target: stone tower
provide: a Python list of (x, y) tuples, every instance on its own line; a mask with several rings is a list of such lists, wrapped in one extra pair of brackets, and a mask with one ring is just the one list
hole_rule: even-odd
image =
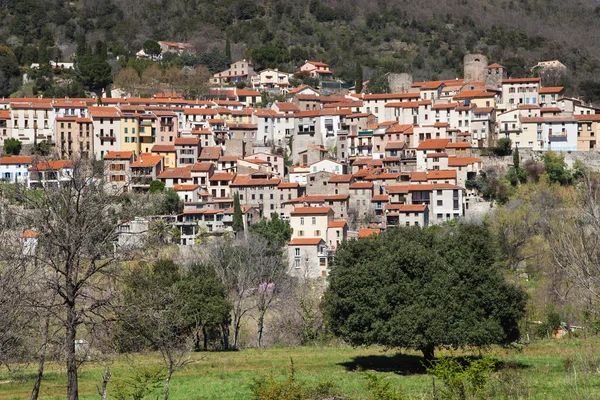
[(468, 83), (469, 82), (482, 82), (485, 80), (486, 72), (487, 72), (486, 68), (488, 65), (488, 61), (486, 56), (481, 54), (466, 54), (464, 57), (464, 81)]
[(502, 65), (495, 63), (496, 64), (489, 65), (486, 69), (485, 77), (484, 81), (486, 87), (493, 88), (501, 88), (503, 79), (506, 78), (506, 69)]
[(412, 74), (406, 73), (388, 73), (387, 75), (391, 93), (405, 93), (409, 92), (413, 84), (413, 78)]

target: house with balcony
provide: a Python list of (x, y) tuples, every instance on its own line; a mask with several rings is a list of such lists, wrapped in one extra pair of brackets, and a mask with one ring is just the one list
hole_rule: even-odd
[(110, 106), (94, 107), (88, 107), (90, 118), (92, 119), (93, 143), (93, 150), (96, 159), (102, 159), (104, 155), (110, 152), (121, 151), (121, 122), (121, 112), (115, 107)]
[(289, 81), (291, 74), (286, 73), (278, 70), (279, 69), (266, 69), (259, 72), (256, 76), (252, 77), (251, 82), (254, 89), (264, 90), (266, 89), (270, 91), (274, 89), (280, 93), (286, 93), (289, 86)]
[(105, 186), (109, 188), (114, 192), (122, 190), (123, 192), (127, 192), (130, 190), (131, 176), (131, 166), (135, 160), (136, 156), (132, 150), (128, 152), (108, 152), (104, 157), (104, 174)]
[(578, 151), (598, 151), (598, 138), (600, 135), (600, 114), (583, 114), (581, 115), (575, 115), (574, 118), (576, 119), (578, 127), (577, 139), (578, 147)]
[(54, 130), (55, 115), (51, 100), (47, 99), (29, 98), (15, 98), (10, 100), (11, 124), (13, 137), (25, 144), (31, 144), (38, 143), (44, 140), (51, 143), (55, 143)]
[(244, 60), (233, 62), (235, 63), (230, 64), (230, 68), (220, 72), (215, 73), (211, 79), (210, 83), (215, 86), (224, 85), (231, 82), (233, 83), (237, 83), (245, 81), (250, 81), (252, 77), (256, 75), (253, 65), (248, 61), (244, 59)]
[(73, 176), (74, 163), (69, 160), (52, 160), (48, 161), (40, 161), (32, 165), (28, 170), (28, 187), (31, 189), (48, 189), (57, 188), (64, 185), (67, 185), (72, 182)]
[(174, 139), (174, 145), (176, 152), (176, 166), (181, 167), (189, 165), (194, 165), (198, 159), (201, 149), (200, 143), (200, 139), (192, 137), (184, 137)]
[(330, 79), (334, 76), (328, 64), (322, 62), (310, 61), (306, 61), (300, 68), (297, 74), (306, 74), (312, 78), (323, 79)]
[(158, 175), (161, 173), (164, 167), (162, 156), (153, 155), (149, 153), (143, 153), (139, 155), (138, 159), (131, 164), (131, 187), (133, 191), (145, 192), (149, 190), (150, 184), (152, 181), (157, 180)]
[(93, 147), (94, 141), (93, 122), (91, 118), (84, 118), (71, 116), (65, 117), (57, 117), (55, 121), (55, 128), (54, 130), (57, 143), (57, 149), (61, 158), (89, 157), (94, 155)]

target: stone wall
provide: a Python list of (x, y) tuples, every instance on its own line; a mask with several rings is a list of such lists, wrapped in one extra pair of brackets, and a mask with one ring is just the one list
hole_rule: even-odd
[[(568, 151), (566, 152), (556, 152), (564, 157), (567, 165), (572, 168), (575, 161), (578, 160), (582, 162), (585, 166), (595, 171), (600, 171), (600, 152), (588, 152)], [(492, 168), (505, 171), (513, 165), (513, 159), (512, 155), (503, 157), (487, 156), (481, 156), (481, 149), (473, 149), (473, 156), (482, 158), (484, 169)], [(543, 151), (534, 151), (527, 149), (520, 149), (519, 154), (522, 166), (527, 160), (532, 159), (536, 161), (541, 161), (541, 158), (544, 153)]]

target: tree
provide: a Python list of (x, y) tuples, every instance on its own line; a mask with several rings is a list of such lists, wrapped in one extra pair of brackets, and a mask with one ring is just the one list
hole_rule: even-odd
[(90, 90), (98, 93), (100, 91), (112, 82), (112, 71), (110, 66), (106, 60), (99, 56), (93, 55), (85, 55), (83, 56), (78, 56), (76, 60), (76, 69), (77, 75), (82, 84)]
[[(82, 361), (76, 353), (76, 342), (80, 333), (93, 331), (97, 323), (102, 320), (113, 297), (111, 274), (119, 251), (115, 247), (120, 216), (128, 214), (129, 208), (124, 205), (117, 207), (112, 203), (113, 196), (119, 193), (109, 193), (100, 185), (94, 184), (93, 168), (88, 162), (74, 161), (72, 177), (69, 182), (60, 186), (45, 186), (33, 196), (23, 185), (16, 185), (4, 194), (7, 200), (24, 206), (12, 209), (11, 223), (39, 232), (35, 253), (29, 255), (44, 273), (40, 276), (40, 284), (62, 302), (43, 305), (56, 314), (65, 334), (64, 345), (67, 379), (67, 399), (78, 400), (78, 370)], [(86, 327), (85, 331), (79, 331), (82, 325)]]
[(379, 70), (374, 71), (369, 79), (367, 88), (369, 93), (373, 93), (377, 94), (384, 93), (390, 93), (391, 91), (388, 78), (383, 71), (378, 69)]
[(497, 155), (500, 156), (505, 156), (510, 154), (512, 150), (512, 143), (511, 139), (507, 138), (502, 138), (498, 140)]
[(228, 59), (231, 60), (231, 45), (229, 37), (227, 37), (225, 47), (225, 54)]
[(521, 170), (520, 169), (520, 160), (519, 151), (518, 147), (516, 147), (513, 153), (513, 168), (517, 171)]
[(527, 297), (522, 290), (506, 283), (502, 275), (493, 264), (495, 256), (490, 235), (486, 227), (461, 224), (456, 227), (431, 229), (397, 228), (369, 238), (345, 242), (337, 250), (330, 277), (330, 285), (325, 295), (325, 311), (330, 326), (334, 333), (354, 345), (378, 344), (391, 347), (408, 347), (420, 350), (429, 363), (433, 358), (435, 347), (441, 345), (455, 347), (507, 344), (519, 339), (518, 323), (524, 312)]
[(158, 65), (154, 64), (144, 70), (141, 76), (141, 84), (144, 90), (144, 94), (151, 96), (156, 94), (158, 90), (158, 87), (162, 80), (163, 74), (161, 69)]
[(569, 185), (573, 183), (574, 179), (572, 173), (568, 169), (563, 157), (551, 151), (547, 151), (542, 157), (542, 161), (544, 162), (546, 174), (546, 178), (547, 182), (552, 184), (557, 183), (561, 185)]
[(182, 212), (184, 206), (183, 202), (175, 190), (171, 188), (166, 188), (168, 189), (164, 190), (162, 204), (161, 213), (166, 214), (176, 214)]
[(357, 93), (361, 93), (363, 88), (363, 74), (362, 67), (358, 61), (356, 64), (356, 71), (355, 92)]
[(185, 79), (183, 85), (183, 89), (185, 97), (191, 99), (197, 99), (208, 93), (207, 83), (211, 75), (208, 69), (204, 66), (196, 66), (192, 71), (188, 71), (185, 75)]
[(203, 333), (206, 348), (209, 332), (228, 324), (230, 319), (230, 304), (226, 300), (224, 287), (212, 268), (194, 264), (186, 271), (171, 260), (159, 259), (149, 268), (141, 265), (125, 277), (125, 301), (119, 312), (120, 339), (126, 348), (137, 348), (141, 344), (151, 349), (158, 350), (162, 355), (166, 370), (165, 383), (165, 400), (169, 397), (170, 381), (174, 373), (188, 363), (195, 343), (198, 348), (198, 334)]
[(149, 188), (149, 192), (152, 193), (156, 193), (163, 192), (165, 189), (165, 184), (163, 181), (155, 180), (151, 182), (150, 183)]
[(149, 39), (144, 42), (143, 47), (144, 53), (151, 57), (152, 59), (156, 59), (161, 53), (161, 47), (159, 43), (157, 41)]
[(19, 155), (22, 147), (22, 143), (17, 139), (13, 138), (9, 138), (4, 141), (4, 154), (14, 156)]
[(282, 248), (290, 241), (293, 231), (290, 225), (289, 221), (280, 219), (278, 213), (272, 213), (270, 221), (264, 218), (259, 222), (250, 226), (249, 231), (254, 234), (260, 236), (267, 241), (268, 244), (276, 248)]
[(240, 204), (239, 195), (240, 194), (236, 192), (234, 196), (234, 206), (233, 204), (234, 211), (232, 225), (234, 232), (238, 233), (239, 232), (243, 232), (244, 230), (244, 225), (243, 216)]
[(134, 68), (128, 67), (122, 69), (115, 75), (114, 79), (114, 83), (115, 87), (120, 88), (124, 90), (131, 95), (135, 95), (136, 90), (139, 86), (140, 82), (140, 78), (137, 72)]

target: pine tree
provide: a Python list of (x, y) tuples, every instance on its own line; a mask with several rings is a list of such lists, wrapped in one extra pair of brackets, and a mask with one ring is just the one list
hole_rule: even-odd
[(244, 226), (242, 212), (240, 204), (239, 195), (237, 192), (234, 197), (234, 209), (232, 225), (234, 232), (239, 232), (244, 231)]
[(363, 74), (362, 67), (358, 61), (356, 64), (356, 73), (355, 92), (357, 93), (361, 93), (363, 88)]
[(231, 45), (229, 37), (228, 39), (227, 37), (225, 47), (225, 52), (226, 56), (230, 62), (231, 60)]

